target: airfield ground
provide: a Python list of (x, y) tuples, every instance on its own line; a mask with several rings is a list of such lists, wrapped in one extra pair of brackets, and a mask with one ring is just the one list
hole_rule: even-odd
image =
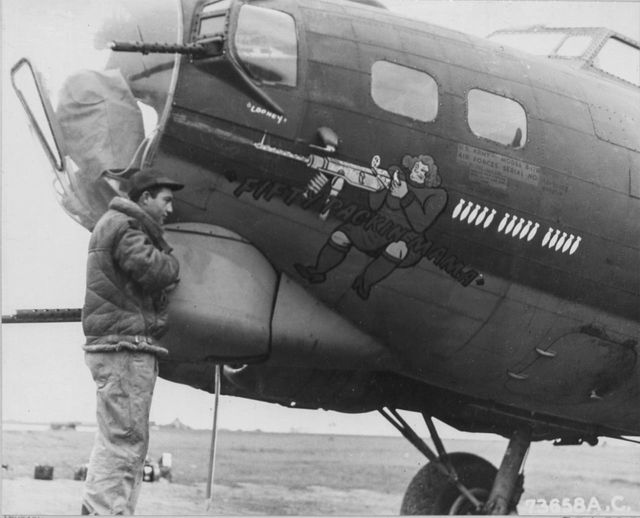
[[(205, 431), (161, 429), (152, 431), (150, 457), (155, 460), (165, 451), (173, 456), (173, 482), (144, 483), (137, 514), (171, 515), (240, 514), (267, 515), (393, 515), (398, 513), (404, 490), (415, 473), (424, 462), (419, 453), (402, 438), (324, 435), (278, 434), (222, 431), (219, 436), (213, 504), (208, 511), (205, 497), (210, 433)], [(600, 446), (554, 447), (547, 443), (534, 443), (526, 464), (525, 491), (519, 507), (520, 514), (631, 515), (640, 513), (640, 447), (608, 441)], [(78, 514), (82, 482), (72, 480), (74, 469), (87, 461), (93, 438), (92, 432), (61, 431), (4, 431), (2, 463), (9, 465), (3, 472), (1, 513), (5, 514), (68, 515)], [(446, 440), (449, 451), (467, 451), (475, 453), (498, 465), (506, 443), (504, 439), (493, 441)], [(54, 481), (33, 480), (35, 464), (54, 465)], [(551, 513), (555, 500), (566, 508)]]

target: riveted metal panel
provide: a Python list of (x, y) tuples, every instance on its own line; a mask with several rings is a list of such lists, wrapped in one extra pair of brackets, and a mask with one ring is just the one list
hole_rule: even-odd
[(400, 46), (400, 50), (404, 55), (409, 56), (417, 55), (445, 62), (442, 47), (444, 42), (433, 34), (414, 31), (404, 31), (399, 36)]
[(307, 37), (309, 45), (309, 60), (318, 63), (356, 70), (359, 66), (359, 52), (357, 44), (353, 41), (323, 34), (313, 33), (308, 33)]
[(569, 97), (547, 89), (536, 89), (533, 91), (536, 102), (535, 107), (535, 116), (549, 124), (561, 126), (564, 128), (571, 128), (589, 135), (593, 135), (593, 127), (588, 107), (584, 102), (578, 100), (574, 97)]
[(305, 22), (307, 31), (335, 37), (342, 39), (354, 39), (354, 31), (352, 25), (352, 18), (340, 16), (334, 12), (329, 12), (313, 9), (301, 8)]
[(370, 44), (388, 48), (398, 49), (400, 46), (400, 40), (396, 28), (391, 24), (369, 19), (364, 19), (360, 19), (354, 20), (353, 24), (354, 32), (359, 43)]
[(349, 85), (354, 91), (361, 92), (367, 91), (368, 87), (366, 83), (367, 77), (363, 74), (342, 68), (328, 65), (320, 65), (313, 63), (309, 63), (308, 88), (308, 97), (310, 101), (336, 106), (340, 106), (342, 109), (353, 110), (360, 112), (364, 112), (362, 96), (353, 96), (351, 89), (340, 88), (340, 85)]
[(633, 197), (640, 198), (640, 155), (636, 154), (630, 154), (629, 177), (629, 183), (630, 193)]
[[(628, 183), (628, 162), (626, 150), (621, 149), (619, 153), (612, 153), (607, 144), (598, 139), (591, 133), (585, 133), (573, 128), (567, 127), (559, 120), (555, 122), (542, 119), (536, 121), (537, 132), (542, 143), (544, 151), (537, 159), (537, 163), (544, 167), (551, 167), (567, 176), (573, 177), (620, 192), (626, 192)], [(561, 195), (568, 193), (563, 185), (567, 185), (566, 181), (558, 184), (559, 190), (554, 188), (549, 194)], [(569, 118), (571, 114), (564, 115)], [(558, 119), (558, 115), (553, 118)]]
[(526, 395), (537, 401), (546, 402), (556, 402), (560, 400), (565, 404), (577, 404), (589, 402), (590, 398), (600, 398), (608, 396), (632, 374), (636, 359), (636, 355), (632, 348), (626, 347), (606, 339), (582, 333), (570, 333), (560, 338), (548, 348), (557, 353), (553, 358), (541, 357), (519, 373), (527, 377), (523, 380), (509, 380), (506, 384), (506, 388), (513, 393)]
[[(637, 151), (640, 151), (640, 119), (634, 111), (630, 108), (622, 109), (615, 106), (595, 105), (591, 104), (589, 107), (593, 120), (593, 126), (598, 137), (605, 141)], [(640, 103), (640, 96), (638, 100)]]

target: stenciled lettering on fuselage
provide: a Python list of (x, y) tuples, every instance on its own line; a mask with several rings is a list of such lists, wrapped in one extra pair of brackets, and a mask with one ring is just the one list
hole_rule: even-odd
[(565, 180), (559, 177), (548, 174), (543, 174), (541, 167), (517, 159), (464, 144), (457, 143), (456, 163), (468, 167), (468, 177), (470, 181), (503, 191), (507, 190), (510, 185), (519, 185), (527, 187), (533, 187), (540, 190), (544, 193), (559, 196), (564, 196), (568, 193), (569, 187)]
[[(380, 160), (378, 156), (373, 157), (369, 174), (380, 179), (379, 187), (359, 186), (369, 192), (369, 208), (341, 200), (338, 195), (342, 189), (342, 183), (336, 190), (336, 182), (344, 177), (336, 173), (330, 183), (326, 177), (327, 169), (317, 173), (304, 190), (283, 183), (252, 178), (245, 179), (233, 192), (238, 198), (244, 194), (269, 201), (277, 197), (287, 205), (296, 204), (307, 210), (317, 210), (324, 219), (330, 214), (341, 221), (319, 252), (313, 265), (294, 264), (298, 273), (309, 283), (320, 283), (325, 281), (328, 273), (344, 261), (352, 247), (373, 258), (354, 280), (352, 287), (363, 300), (368, 299), (372, 287), (392, 273), (395, 269), (412, 267), (425, 257), (465, 287), (480, 275), (476, 270), (469, 268), (447, 249), (431, 241), (425, 234), (443, 211), (447, 202), (447, 192), (440, 187), (441, 179), (433, 158), (428, 155), (411, 156), (405, 155), (401, 166), (394, 165), (385, 170), (379, 169)], [(358, 188), (356, 181), (346, 181)], [(326, 186), (329, 182), (328, 194)]]
[(287, 122), (287, 118), (283, 115), (278, 114), (270, 111), (262, 107), (251, 102), (248, 102), (246, 106), (250, 113), (259, 115), (265, 117), (274, 121), (279, 125)]
[(522, 161), (504, 156), (471, 146), (459, 143), (456, 158), (457, 162), (469, 167), (469, 180), (485, 184), (495, 188), (503, 190), (507, 189), (509, 181), (516, 181), (536, 188), (540, 185), (541, 173), (540, 167), (529, 164)]

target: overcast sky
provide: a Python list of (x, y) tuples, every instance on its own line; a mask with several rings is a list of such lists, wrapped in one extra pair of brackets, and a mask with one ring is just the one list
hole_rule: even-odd
[[(8, 70), (21, 56), (29, 56), (40, 67), (53, 90), (68, 71), (92, 64), (101, 57), (83, 50), (95, 26), (96, 17), (88, 15), (92, 9), (104, 10), (107, 0), (2, 0), (2, 290), (3, 314), (19, 308), (80, 307), (83, 302), (86, 252), (89, 233), (65, 215), (55, 201), (51, 184), (53, 179), (47, 160), (27, 127), (26, 120), (9, 84)], [(79, 324), (3, 328), (3, 419), (38, 421), (67, 420), (93, 421), (94, 412), (93, 386), (83, 362), (80, 346), (83, 340)], [(536, 24), (559, 26), (608, 26), (640, 41), (640, 2), (523, 2), (387, 0), (391, 7), (411, 16), (481, 36), (500, 28)], [(278, 409), (274, 406), (224, 398), (221, 427), (245, 429), (323, 431), (338, 433), (388, 433), (391, 427), (378, 416), (344, 416), (333, 413)], [(211, 421), (211, 396), (187, 387), (159, 382), (151, 418), (166, 423), (176, 416), (195, 427), (207, 427)]]

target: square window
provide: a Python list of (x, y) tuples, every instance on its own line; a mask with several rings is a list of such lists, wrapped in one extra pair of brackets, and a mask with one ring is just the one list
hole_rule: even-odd
[(438, 90), (436, 81), (428, 74), (414, 69), (386, 61), (378, 61), (373, 64), (372, 69), (371, 95), (375, 103), (385, 110), (413, 119), (427, 122), (435, 120), (438, 110)]
[(523, 148), (527, 139), (527, 121), (525, 112), (522, 106), (514, 100), (479, 89), (471, 89), (468, 94), (468, 124), (473, 133), (478, 136), (512, 148)]

